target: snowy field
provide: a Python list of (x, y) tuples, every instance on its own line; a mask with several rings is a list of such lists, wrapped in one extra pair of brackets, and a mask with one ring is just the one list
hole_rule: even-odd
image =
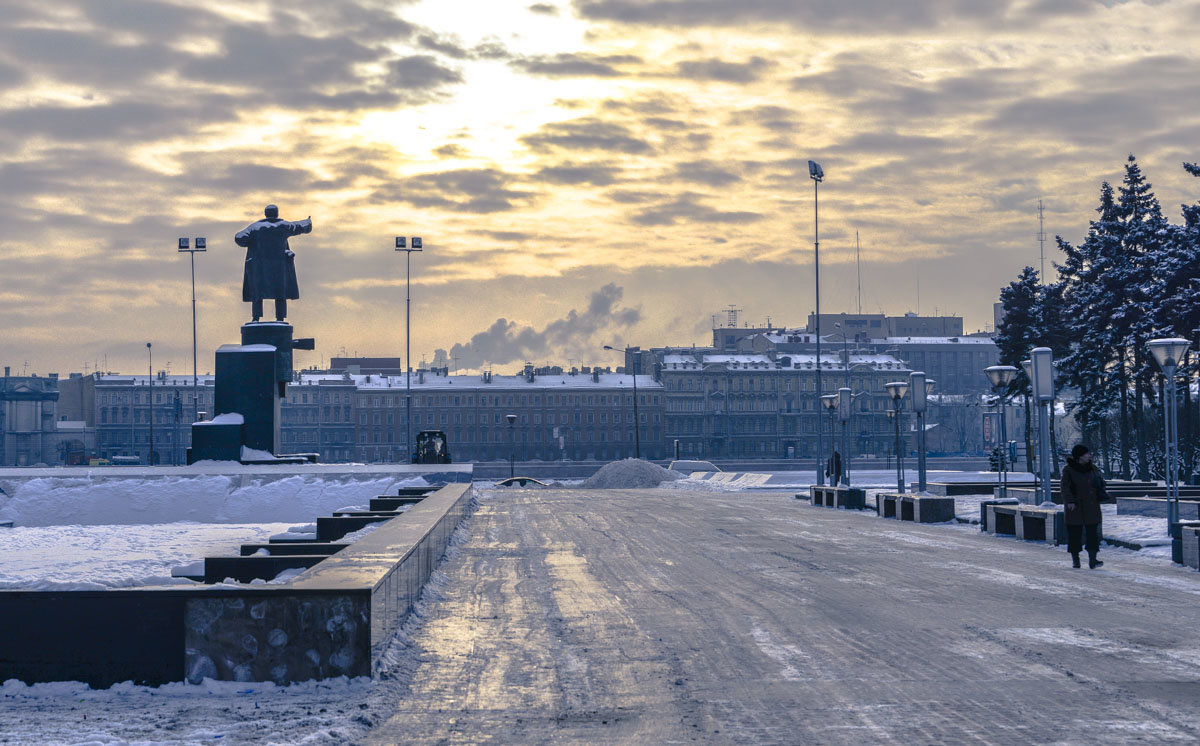
[[(410, 616), (389, 643), (378, 664), (375, 679), (345, 677), (280, 686), (267, 682), (240, 683), (206, 680), (201, 684), (172, 683), (158, 687), (136, 686), (128, 682), (97, 690), (78, 682), (58, 682), (29, 685), (11, 679), (0, 684), (0, 743), (29, 744), (181, 744), (212, 743), (280, 744), (341, 744), (358, 742), (367, 731), (390, 716), (407, 689), (411, 673), (420, 663), (421, 653), (412, 646), (413, 635), (423, 625), (431, 605), (442, 601), (448, 580), (442, 570), (434, 570)], [(443, 559), (455, 557), (470, 537), (470, 512), (452, 535)]]
[(371, 497), (394, 493), (398, 486), (426, 486), (424, 479), (298, 475), (263, 480), (236, 475), (207, 475), (191, 477), (101, 479), (51, 477), (24, 481), (9, 494), (0, 494), (0, 520), (13, 520), (15, 528), (0, 530), (0, 589), (92, 590), (194, 582), (170, 576), (173, 568), (193, 564), (207, 556), (236, 554), (241, 543), (265, 543), (274, 534), (315, 532), (312, 522), (319, 516), (346, 509), (365, 509)]
[(238, 554), (240, 544), (266, 542), (271, 535), (286, 532), (292, 525), (288, 523), (247, 524), (203, 524), (182, 522), (141, 526), (81, 526), (17, 527), (0, 533), (0, 589), (67, 590), (95, 590), (169, 584), (193, 584), (186, 579), (170, 577), (173, 567), (192, 563), (206, 556)]
[(0, 520), (12, 520), (16, 526), (95, 525), (140, 525), (186, 521), (205, 523), (307, 522), (350, 504), (366, 504), (370, 497), (391, 493), (398, 487), (428, 485), (421, 477), (400, 480), (393, 477), (333, 478), (316, 475), (293, 475), (281, 479), (249, 478), (237, 475), (205, 475), (188, 477), (105, 479), (48, 477), (25, 481), (0, 496)]

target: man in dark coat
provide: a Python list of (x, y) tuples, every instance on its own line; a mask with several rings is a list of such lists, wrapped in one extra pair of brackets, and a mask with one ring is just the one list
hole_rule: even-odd
[(265, 209), (265, 218), (246, 227), (235, 235), (235, 244), (247, 248), (243, 282), (243, 301), (252, 303), (252, 316), (255, 323), (261, 319), (263, 312), (263, 299), (270, 298), (274, 300), (277, 320), (282, 322), (286, 317), (287, 309), (286, 300), (299, 298), (298, 285), (294, 264), (294, 253), (289, 249), (288, 236), (310, 233), (312, 229), (311, 218), (293, 222), (280, 219), (276, 205), (268, 205)]
[(826, 476), (831, 479), (831, 486), (837, 486), (842, 475), (842, 466), (840, 452), (834, 451), (830, 460), (827, 464), (826, 472)]
[(1086, 547), (1089, 558), (1089, 567), (1093, 569), (1104, 564), (1096, 558), (1100, 545), (1102, 515), (1100, 505), (1101, 501), (1107, 498), (1106, 485), (1099, 471), (1092, 462), (1091, 454), (1085, 445), (1080, 444), (1075, 446), (1062, 472), (1061, 487), (1065, 521), (1068, 535), (1068, 550), (1071, 554), (1074, 568), (1080, 567), (1079, 553), (1084, 543), (1083, 538), (1086, 531)]

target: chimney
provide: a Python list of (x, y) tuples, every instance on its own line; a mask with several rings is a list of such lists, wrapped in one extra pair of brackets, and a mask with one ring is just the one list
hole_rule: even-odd
[(599, 383), (599, 371), (598, 367), (594, 367), (592, 373), (592, 379), (593, 383)]
[(418, 369), (418, 383), (424, 384), (425, 380), (425, 369)]
[(4, 375), (6, 378), (10, 376), (10, 366), (4, 366)]

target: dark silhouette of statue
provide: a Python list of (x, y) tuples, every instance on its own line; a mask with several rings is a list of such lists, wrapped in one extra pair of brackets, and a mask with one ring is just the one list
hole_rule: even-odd
[(235, 235), (236, 245), (247, 248), (243, 282), (243, 301), (252, 303), (252, 316), (255, 323), (261, 319), (263, 312), (263, 299), (274, 299), (277, 320), (284, 321), (287, 313), (287, 299), (299, 299), (298, 284), (294, 261), (294, 252), (289, 249), (288, 237), (312, 232), (311, 217), (301, 221), (286, 221), (278, 218), (278, 208), (274, 205), (267, 205), (264, 211), (265, 218), (249, 225)]

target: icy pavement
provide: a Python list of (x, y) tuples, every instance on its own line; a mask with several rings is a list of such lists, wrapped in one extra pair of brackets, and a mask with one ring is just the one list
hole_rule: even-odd
[(1139, 552), (1104, 549), (1102, 570), (1073, 570), (1063, 549), (983, 535), (973, 526), (900, 523), (861, 513), (815, 508), (786, 495), (757, 492), (517, 489), (486, 492), (409, 623), (393, 643), (380, 679), (299, 684), (289, 687), (226, 684), (148, 689), (126, 686), (98, 692), (70, 684), (4, 685), (0, 738), (9, 742), (438, 743), (674, 743), (1013, 743), (1196, 742), (1200, 734), (1200, 575)]
[(992, 537), (961, 524), (921, 526), (820, 508), (781, 495), (652, 489), (627, 491), (533, 490), (504, 491), (481, 503), (470, 540), (447, 566), (444, 595), (410, 639), (415, 664), (394, 716), (368, 736), (368, 743), (527, 742), (627, 743), (876, 743), (1195, 741), (1200, 735), (1200, 575), (1124, 551), (1107, 552), (1103, 570), (1072, 570), (1063, 550)]

